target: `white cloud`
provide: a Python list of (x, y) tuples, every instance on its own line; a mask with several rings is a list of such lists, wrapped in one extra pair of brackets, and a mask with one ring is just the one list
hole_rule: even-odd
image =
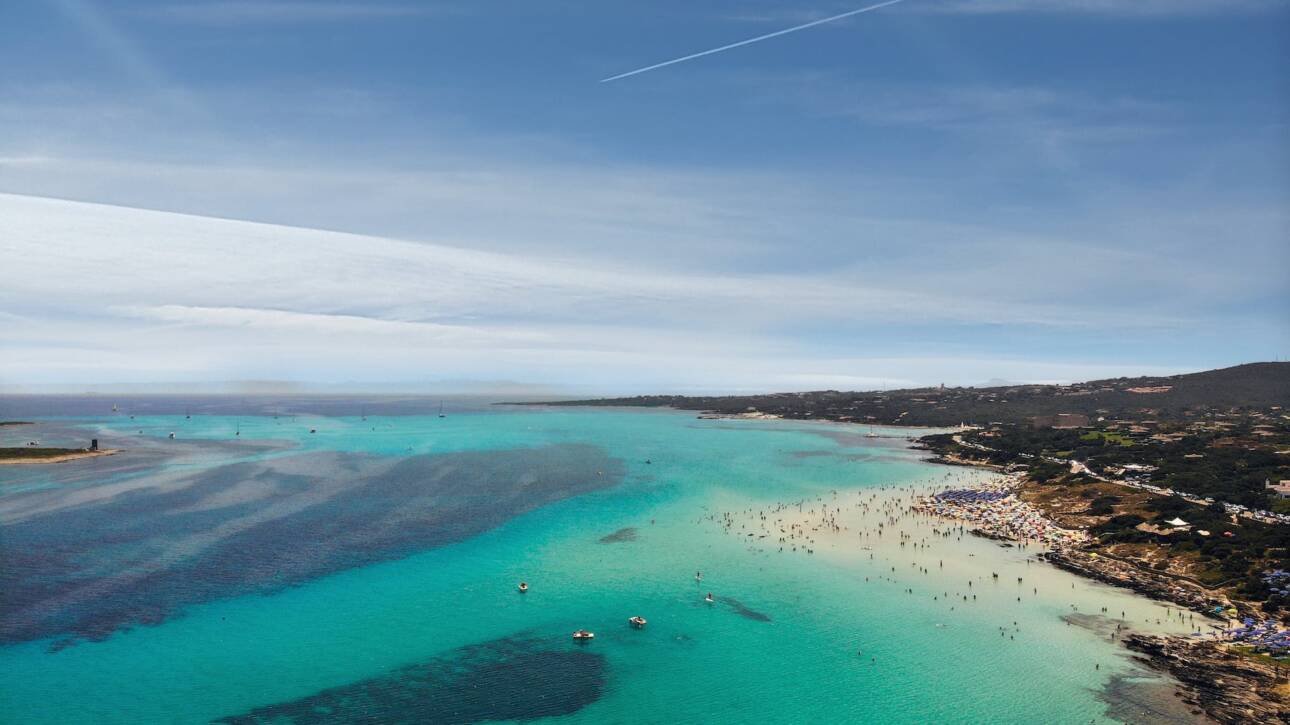
[(1058, 325), (1073, 329), (1115, 322), (1081, 310), (937, 295), (869, 285), (838, 275), (744, 275), (739, 277), (626, 268), (602, 263), (578, 263), (349, 234), (0, 194), (0, 255), (9, 262), (0, 270), (0, 307), (8, 311), (0, 378), (28, 382), (81, 376), (98, 380), (131, 380), (140, 375), (223, 380), (231, 377), (324, 380), (387, 380), (419, 375), (571, 381), (650, 381), (728, 386), (863, 380), (847, 358), (832, 358), (794, 341), (794, 328), (824, 324), (840, 330), (897, 322), (916, 325), (936, 322)]

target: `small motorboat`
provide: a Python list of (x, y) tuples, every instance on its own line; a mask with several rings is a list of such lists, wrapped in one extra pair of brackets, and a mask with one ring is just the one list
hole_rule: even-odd
[(577, 630), (572, 634), (572, 638), (576, 641), (580, 641), (584, 642), (594, 639), (595, 635), (593, 632), (586, 630)]
[(316, 433), (316, 429), (312, 428), (309, 430), (310, 434), (314, 434)]
[(521, 593), (526, 593), (529, 587), (526, 582), (520, 582), (518, 586), (518, 591)]
[(169, 440), (170, 439), (174, 439), (176, 436), (174, 432), (170, 432), (168, 435)]
[(629, 618), (629, 623), (634, 627), (638, 629), (642, 628), (646, 625), (647, 621), (646, 619), (640, 616), (634, 616)]
[(716, 602), (713, 595), (710, 591), (704, 598), (705, 602), (710, 604)]

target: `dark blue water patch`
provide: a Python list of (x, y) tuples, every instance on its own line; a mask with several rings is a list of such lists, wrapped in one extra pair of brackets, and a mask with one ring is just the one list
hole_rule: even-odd
[(251, 593), (269, 593), (338, 571), (397, 558), (472, 537), (527, 512), (556, 501), (616, 485), (624, 475), (624, 464), (593, 445), (567, 444), (535, 448), (426, 455), (397, 460), (347, 453), (313, 453), (254, 463), (246, 462), (211, 469), (174, 481), (161, 476), (104, 500), (80, 503), (7, 523), (0, 531), (0, 642), (9, 643), (63, 636), (62, 644), (81, 638), (98, 640), (130, 625), (159, 623), (191, 604)]
[(788, 454), (791, 458), (799, 460), (825, 457), (852, 462), (862, 462), (872, 460), (873, 455), (865, 453), (845, 453), (840, 451), (820, 450), (807, 450), (803, 451), (790, 451)]
[[(154, 473), (159, 466), (171, 463), (187, 455), (218, 456), (232, 460), (287, 450), (295, 445), (286, 441), (254, 440), (221, 441), (203, 440), (169, 440), (151, 435), (137, 435), (127, 432), (95, 430), (78, 424), (43, 421), (29, 427), (34, 438), (49, 447), (87, 447), (91, 439), (98, 438), (101, 448), (119, 450), (115, 455), (75, 460), (57, 464), (5, 466), (0, 472), (0, 490), (5, 491), (0, 513), (19, 512), (29, 502), (24, 499), (33, 494), (27, 487), (38, 484), (44, 489), (67, 489), (108, 483)], [(35, 498), (38, 503), (49, 504), (49, 500), (42, 495)]]
[(635, 541), (637, 537), (637, 529), (633, 527), (624, 527), (602, 537), (598, 541), (602, 544), (607, 544), (628, 542)]
[(715, 597), (717, 602), (727, 605), (739, 615), (748, 619), (761, 622), (768, 622), (772, 621), (771, 617), (764, 613), (749, 608), (735, 598), (724, 596)]
[(1202, 713), (1182, 701), (1178, 683), (1145, 670), (1139, 669), (1133, 673), (1112, 675), (1105, 685), (1096, 693), (1106, 706), (1105, 713), (1110, 720), (1138, 725), (1182, 725), (1208, 723), (1213, 722)]
[(326, 690), (301, 699), (253, 709), (246, 713), (215, 721), (227, 725), (337, 725), (353, 723), (376, 723), (396, 725), (419, 723), (451, 725), (499, 721), (525, 721), (572, 714), (601, 698), (604, 686), (606, 664), (602, 655), (579, 648), (537, 640), (509, 638), (462, 648), (445, 657), (395, 670), (388, 674)]

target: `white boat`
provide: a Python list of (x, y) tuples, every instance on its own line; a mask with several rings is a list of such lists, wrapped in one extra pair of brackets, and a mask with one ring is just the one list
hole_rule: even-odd
[(588, 641), (594, 639), (595, 635), (594, 633), (586, 630), (577, 630), (572, 634), (572, 638), (576, 641)]

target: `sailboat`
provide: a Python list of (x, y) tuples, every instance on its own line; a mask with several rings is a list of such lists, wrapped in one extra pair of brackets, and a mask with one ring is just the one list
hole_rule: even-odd
[(441, 418), (445, 418), (446, 416), (444, 412), (443, 411), (443, 404), (442, 399), (440, 403), (438, 417)]

